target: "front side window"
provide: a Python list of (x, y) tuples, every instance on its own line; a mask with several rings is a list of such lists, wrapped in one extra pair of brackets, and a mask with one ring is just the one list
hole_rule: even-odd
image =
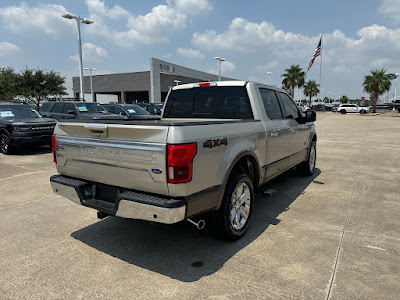
[(269, 89), (261, 88), (260, 87), (260, 92), (261, 96), (264, 106), (264, 108), (268, 117), (270, 120), (283, 119), (283, 117), (280, 105), (277, 97), (275, 93), (275, 91)]
[(284, 118), (298, 119), (299, 117), (299, 112), (297, 107), (287, 94), (285, 94), (281, 92), (279, 92), (279, 95), (284, 108)]

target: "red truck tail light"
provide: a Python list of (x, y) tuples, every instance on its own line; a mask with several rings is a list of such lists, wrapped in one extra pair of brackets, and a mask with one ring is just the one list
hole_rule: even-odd
[(56, 145), (55, 143), (56, 135), (52, 135), (52, 146), (53, 160), (55, 164), (57, 164), (56, 151)]
[(182, 183), (191, 182), (192, 178), (193, 160), (197, 152), (197, 143), (191, 143), (189, 144), (167, 144), (167, 159), (168, 173), (167, 177), (168, 179), (168, 183)]

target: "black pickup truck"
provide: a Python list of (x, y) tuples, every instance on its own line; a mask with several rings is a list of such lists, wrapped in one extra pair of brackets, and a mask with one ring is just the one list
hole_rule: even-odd
[(44, 118), (34, 109), (29, 105), (10, 103), (0, 103), (0, 153), (9, 154), (14, 150), (28, 144), (35, 145), (47, 145), (51, 146), (51, 139), (56, 122), (56, 120)]

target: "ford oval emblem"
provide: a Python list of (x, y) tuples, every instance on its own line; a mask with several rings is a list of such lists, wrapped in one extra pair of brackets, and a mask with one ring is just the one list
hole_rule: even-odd
[(162, 172), (162, 170), (158, 168), (153, 168), (151, 171), (156, 174), (161, 174)]

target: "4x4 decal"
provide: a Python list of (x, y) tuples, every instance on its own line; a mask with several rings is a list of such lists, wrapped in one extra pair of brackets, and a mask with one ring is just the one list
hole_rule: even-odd
[(221, 139), (216, 139), (208, 140), (203, 143), (203, 147), (206, 148), (212, 148), (218, 146), (224, 145), (227, 146), (227, 138), (223, 138)]

